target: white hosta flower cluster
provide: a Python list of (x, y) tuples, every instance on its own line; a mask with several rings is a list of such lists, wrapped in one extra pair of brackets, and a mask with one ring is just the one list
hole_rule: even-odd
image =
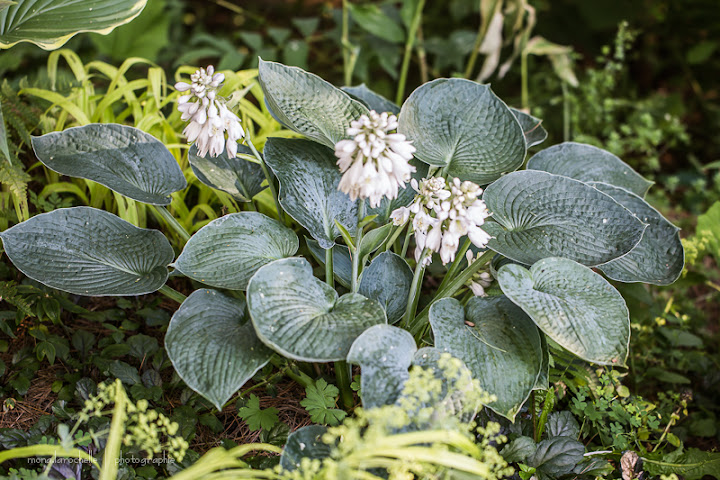
[[(492, 284), (493, 278), (490, 272), (486, 271), (481, 271), (475, 273), (471, 279), (466, 283), (475, 296), (485, 297), (486, 295), (485, 290)], [(468, 250), (466, 253), (466, 258), (469, 266), (480, 258), (481, 254), (473, 255), (472, 251)]]
[(209, 65), (207, 69), (201, 68), (191, 75), (191, 83), (181, 82), (176, 83), (175, 89), (181, 92), (188, 92), (178, 98), (178, 109), (182, 114), (181, 119), (190, 122), (183, 132), (189, 143), (196, 142), (199, 155), (203, 157), (209, 152), (212, 157), (220, 155), (227, 148), (229, 157), (234, 157), (237, 153), (237, 141), (245, 135), (239, 118), (228, 109), (223, 99), (217, 96), (217, 90), (221, 87), (225, 77), (222, 73), (214, 73), (214, 67)]
[[(444, 265), (454, 261), (461, 237), (467, 235), (472, 243), (481, 248), (486, 246), (491, 237), (480, 227), (489, 215), (486, 205), (479, 197), (483, 190), (477, 185), (468, 181), (462, 182), (456, 177), (449, 186), (441, 176), (425, 179), (419, 184), (413, 179), (410, 183), (418, 193), (411, 207), (402, 207), (391, 213), (395, 225), (402, 225), (412, 216), (413, 226), (416, 242), (415, 258), (419, 261), (425, 248), (439, 253)], [(427, 255), (423, 260), (426, 265), (431, 262), (431, 256)]]
[(354, 202), (357, 198), (368, 199), (371, 207), (377, 207), (384, 196), (393, 199), (397, 197), (399, 189), (404, 187), (416, 169), (408, 163), (413, 157), (415, 149), (402, 133), (389, 133), (397, 129), (398, 121), (395, 115), (370, 111), (368, 115), (363, 115), (357, 120), (353, 121), (346, 133), (354, 139), (339, 141), (335, 146), (335, 154), (338, 158), (337, 164), (344, 175), (339, 184), (338, 189), (348, 194)]

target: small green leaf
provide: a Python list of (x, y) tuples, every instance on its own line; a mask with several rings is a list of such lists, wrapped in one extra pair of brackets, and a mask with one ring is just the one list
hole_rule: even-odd
[(38, 343), (35, 349), (38, 360), (42, 360), (46, 357), (50, 364), (54, 364), (56, 353), (55, 346), (51, 342), (47, 341), (43, 341)]
[(368, 255), (369, 255), (378, 249), (390, 234), (394, 226), (392, 223), (390, 223), (371, 230), (364, 235), (361, 241), (358, 254), (362, 262)]
[(570, 411), (561, 411), (559, 412), (554, 412), (549, 415), (546, 426), (548, 437), (554, 437), (565, 436), (577, 439), (580, 433), (580, 427), (577, 421)]
[(274, 407), (263, 409), (260, 408), (259, 399), (256, 395), (251, 395), (246, 406), (238, 409), (238, 414), (247, 424), (251, 431), (256, 431), (261, 429), (268, 430), (274, 427), (279, 420), (278, 414), (279, 410)]
[(525, 463), (527, 458), (535, 452), (537, 448), (535, 443), (532, 438), (525, 436), (521, 436), (516, 438), (505, 446), (500, 453), (507, 462), (512, 463)]
[(576, 465), (582, 461), (585, 451), (584, 445), (573, 438), (567, 437), (556, 437), (541, 441), (537, 444), (536, 451), (527, 458), (526, 463), (536, 469), (536, 471), (555, 477), (569, 473), (574, 469)]
[[(4, 117), (2, 111), (2, 107), (0, 104), (0, 153), (2, 153), (8, 163), (12, 164), (9, 151), (7, 140), (7, 132), (5, 124)], [(0, 3), (0, 10), (2, 10), (2, 6)], [(5, 7), (6, 9), (8, 5), (6, 3)]]
[(339, 391), (334, 385), (329, 385), (324, 379), (318, 379), (314, 384), (305, 388), (306, 398), (299, 403), (308, 411), (311, 416), (311, 421), (315, 423), (336, 426), (345, 418), (346, 412), (342, 410), (335, 408)]
[(405, 33), (403, 28), (377, 6), (372, 4), (362, 5), (347, 3), (350, 13), (359, 26), (368, 32), (389, 42), (394, 43), (403, 43), (405, 38)]
[(346, 244), (350, 248), (355, 249), (354, 240), (350, 234), (345, 226), (339, 223), (337, 219), (334, 219), (334, 223), (337, 229), (339, 230), (342, 237)]

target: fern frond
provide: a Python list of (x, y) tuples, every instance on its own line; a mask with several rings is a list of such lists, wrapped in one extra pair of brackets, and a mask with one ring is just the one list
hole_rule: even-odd
[(23, 297), (18, 291), (17, 284), (13, 281), (9, 281), (5, 282), (0, 282), (0, 301), (4, 301), (14, 306), (27, 317), (34, 317), (35, 315), (31, 308), (32, 302)]

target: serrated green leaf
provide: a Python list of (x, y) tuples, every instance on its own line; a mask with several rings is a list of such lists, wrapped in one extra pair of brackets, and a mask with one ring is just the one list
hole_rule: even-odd
[(159, 231), (138, 228), (110, 213), (89, 207), (73, 207), (39, 215), (0, 233), (7, 255), (19, 270), (29, 277), (50, 287), (80, 295), (105, 296), (111, 295), (124, 296), (151, 293), (163, 286), (168, 276), (167, 266), (174, 257), (173, 249), (166, 238)]
[(545, 149), (532, 157), (528, 162), (527, 169), (544, 171), (553, 174), (566, 176), (584, 182), (602, 182), (628, 190), (643, 198), (653, 182), (646, 180), (618, 157), (602, 149), (590, 145), (573, 142), (565, 142)]
[(402, 391), (405, 382), (409, 377), (408, 369), (411, 364), (417, 348), (415, 342), (411, 334), (405, 330), (387, 325), (375, 325), (361, 334), (352, 345), (347, 357), (347, 362), (361, 366), (361, 385), (363, 408), (372, 408), (394, 403)]
[(629, 313), (622, 296), (602, 277), (590, 269), (568, 259), (555, 257), (538, 261), (528, 270), (518, 265), (506, 265), (499, 269), (497, 280), (504, 294), (529, 315), (543, 332), (564, 348), (584, 359), (598, 364), (623, 366), (627, 357), (630, 332)]
[(505, 173), (517, 170), (523, 163), (527, 151), (523, 130), (510, 109), (491, 91), (489, 86), (462, 79), (438, 79), (425, 84), (414, 91), (403, 105), (399, 118), (398, 131), (406, 135), (416, 148), (415, 157), (429, 165), (440, 166), (449, 165), (448, 175), (483, 185), (492, 182)]
[(272, 354), (257, 338), (252, 323), (244, 318), (245, 302), (212, 290), (201, 289), (194, 292), (184, 301), (172, 318), (165, 337), (165, 347), (169, 357), (177, 373), (189, 387), (209, 400), (220, 410), (227, 401), (261, 368), (268, 363)]
[(549, 415), (546, 426), (548, 437), (555, 437), (564, 436), (571, 437), (576, 439), (580, 433), (580, 425), (570, 411), (561, 411), (559, 412), (554, 412)]
[(288, 67), (281, 64), (260, 59), (259, 66), (259, 81), (265, 96), (265, 101), (275, 117), (280, 123), (314, 141), (333, 148), (338, 141), (347, 138), (347, 130), (351, 122), (368, 113), (368, 109), (361, 103), (353, 99), (349, 95), (317, 76), (296, 67)]
[(0, 12), (0, 48), (8, 48), (20, 42), (31, 42), (46, 50), (57, 49), (78, 32), (94, 32), (106, 34), (112, 31), (115, 27), (129, 22), (143, 10), (148, 0), (84, 0), (80, 2), (72, 0), (48, 0), (41, 2), (30, 0), (21, 0)]
[(332, 426), (338, 425), (347, 414), (342, 410), (335, 408), (337, 399), (339, 392), (338, 388), (333, 385), (329, 385), (324, 379), (318, 379), (314, 384), (305, 388), (306, 398), (299, 403), (308, 411), (311, 416), (311, 421), (315, 423), (324, 424)]
[(530, 265), (543, 258), (558, 256), (568, 258), (588, 266), (594, 266), (611, 261), (627, 253), (638, 244), (646, 227), (640, 220), (611, 197), (584, 183), (567, 177), (534, 170), (527, 170), (508, 174), (487, 187), (483, 196), (493, 220), (485, 223), (482, 228), (493, 237), (488, 244), (489, 248), (517, 262)]
[(510, 463), (525, 463), (527, 458), (535, 452), (537, 448), (535, 443), (532, 438), (525, 436), (521, 436), (516, 438), (505, 446), (503, 448), (500, 453), (505, 460)]
[(312, 266), (303, 258), (288, 258), (273, 262), (259, 269), (250, 281), (247, 290), (248, 306), (257, 334), (264, 343), (287, 357), (301, 361), (322, 362), (345, 360), (353, 341), (364, 331), (373, 325), (386, 323), (385, 313), (379, 303), (358, 294), (350, 293), (338, 298), (337, 292), (312, 274)]
[(257, 212), (242, 212), (223, 216), (209, 223), (192, 236), (174, 264), (175, 268), (187, 276), (195, 280), (214, 287), (239, 290), (244, 290), (249, 280), (259, 268), (275, 260), (292, 256), (299, 248), (299, 240), (293, 231), (277, 221)]
[(529, 466), (533, 467), (539, 472), (555, 477), (569, 473), (583, 460), (585, 451), (584, 445), (573, 438), (567, 437), (556, 437), (538, 442), (535, 452), (529, 455), (526, 462)]
[(39, 160), (49, 168), (61, 174), (93, 180), (125, 196), (141, 202), (157, 205), (169, 205), (171, 193), (185, 188), (187, 184), (182, 172), (175, 159), (162, 142), (150, 135), (136, 128), (117, 124), (91, 124), (85, 126), (75, 127), (59, 132), (52, 132), (39, 137), (32, 137), (32, 146)]
[(261, 429), (268, 430), (272, 428), (279, 420), (278, 414), (279, 410), (273, 406), (265, 409), (261, 409), (259, 403), (259, 399), (256, 395), (251, 395), (246, 406), (238, 409), (238, 414), (247, 424), (251, 431), (256, 431)]
[(628, 254), (597, 267), (611, 279), (623, 282), (639, 282), (660, 285), (669, 285), (676, 281), (682, 272), (684, 265), (684, 252), (679, 233), (679, 229), (666, 219), (639, 196), (622, 188), (607, 184), (590, 182), (591, 185), (610, 196), (634, 214), (644, 223), (649, 225), (644, 232), (641, 240)]
[[(227, 193), (237, 200), (243, 202), (247, 202), (267, 187), (261, 185), (265, 179), (264, 174), (260, 165), (238, 157), (230, 158), (226, 149), (222, 154), (216, 157), (211, 156), (201, 157), (197, 155), (197, 147), (195, 143), (190, 149), (188, 159), (193, 171), (199, 180), (204, 184)], [(238, 153), (252, 154), (248, 147), (239, 144)]]
[(361, 294), (371, 299), (378, 301), (385, 310), (389, 323), (394, 324), (402, 318), (405, 312), (414, 272), (403, 258), (391, 252), (383, 252), (374, 259), (368, 267), (364, 268), (358, 291)]
[(496, 396), (497, 400), (487, 406), (496, 412), (512, 420), (529, 396), (537, 381), (542, 363), (541, 341), (537, 328), (522, 310), (503, 296), (485, 298), (473, 297), (464, 308), (457, 299), (444, 299), (432, 305), (429, 316), (434, 335), (436, 348), (443, 350), (464, 361), (484, 390)]

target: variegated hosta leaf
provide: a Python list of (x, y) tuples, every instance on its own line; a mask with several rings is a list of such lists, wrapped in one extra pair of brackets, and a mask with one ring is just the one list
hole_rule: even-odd
[(213, 290), (201, 289), (194, 292), (186, 299), (172, 317), (165, 338), (165, 347), (177, 373), (188, 386), (209, 400), (220, 410), (227, 401), (261, 368), (268, 362), (273, 354), (256, 336), (252, 323), (245, 318), (245, 302)]
[(33, 148), (38, 158), (49, 168), (61, 174), (93, 180), (127, 197), (144, 203), (167, 206), (170, 202), (170, 194), (185, 188), (187, 184), (182, 172), (175, 159), (162, 142), (150, 135), (136, 128), (117, 124), (90, 124), (32, 138)]
[(496, 396), (497, 400), (488, 406), (499, 414), (513, 420), (535, 386), (542, 367), (542, 355), (540, 335), (536, 327), (524, 312), (504, 296), (492, 297), (473, 297), (464, 308), (458, 300), (449, 298), (441, 300), (432, 305), (429, 316), (435, 339), (435, 347), (463, 360), (485, 391)]
[(360, 334), (373, 325), (386, 323), (385, 313), (379, 303), (359, 294), (349, 293), (339, 298), (337, 292), (326, 284), (313, 276), (312, 266), (303, 258), (288, 258), (275, 261), (259, 269), (249, 282), (247, 292), (249, 310), (258, 335), (263, 342), (284, 356), (301, 361), (322, 362), (345, 360), (352, 343)]
[(564, 348), (585, 360), (598, 364), (623, 366), (627, 357), (630, 332), (629, 312), (622, 296), (601, 276), (584, 266), (565, 258), (547, 258), (536, 263), (528, 270), (518, 265), (505, 265), (498, 271), (498, 281), (505, 295), (526, 312), (543, 332)]
[(448, 175), (483, 185), (492, 182), (505, 173), (517, 170), (523, 163), (526, 152), (526, 143), (522, 128), (510, 109), (493, 93), (488, 85), (483, 85), (467, 80), (454, 78), (434, 80), (421, 86), (413, 92), (403, 105), (399, 118), (398, 131), (406, 135), (416, 148), (415, 157), (429, 165), (440, 166), (449, 165)]
[(259, 268), (275, 260), (292, 256), (299, 248), (299, 241), (296, 234), (290, 229), (277, 221), (257, 212), (242, 212), (223, 216), (210, 222), (191, 237), (173, 266), (185, 275), (195, 280), (211, 286), (236, 290), (244, 290), (249, 280)]
[(164, 285), (168, 276), (167, 266), (174, 257), (173, 249), (162, 233), (156, 230), (141, 229), (108, 212), (88, 207), (73, 207), (35, 216), (1, 233), (5, 252), (17, 268), (29, 277), (50, 287), (80, 295), (99, 296), (139, 295), (154, 292)]
[(489, 248), (517, 262), (530, 265), (543, 258), (558, 256), (565, 257), (589, 266), (594, 266), (608, 262), (624, 255), (637, 245), (641, 238), (646, 225), (611, 197), (584, 183), (567, 177), (534, 170), (526, 170), (508, 174), (487, 187), (483, 197), (494, 220), (485, 223), (482, 228), (494, 237), (488, 244)]

